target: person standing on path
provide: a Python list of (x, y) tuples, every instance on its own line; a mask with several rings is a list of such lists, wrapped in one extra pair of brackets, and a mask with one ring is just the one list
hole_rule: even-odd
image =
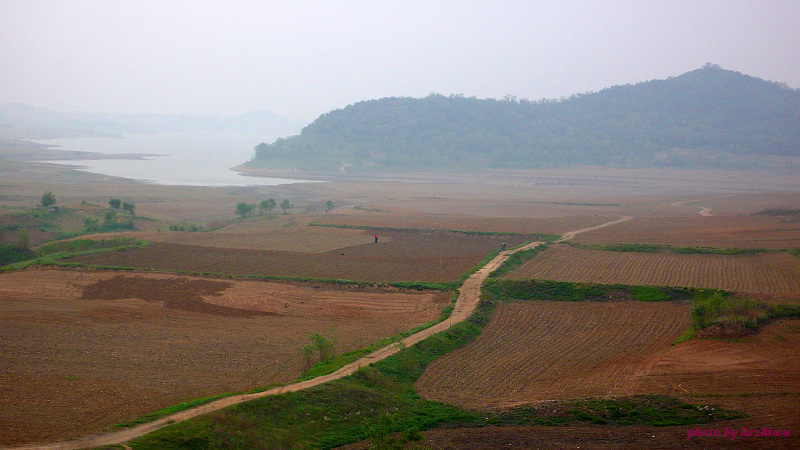
[(378, 237), (376, 234), (374, 237), (374, 241), (377, 245), (378, 241)]

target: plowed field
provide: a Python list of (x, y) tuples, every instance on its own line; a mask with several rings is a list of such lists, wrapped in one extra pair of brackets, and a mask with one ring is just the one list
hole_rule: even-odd
[(671, 346), (672, 339), (688, 326), (688, 304), (620, 302), (592, 303), (540, 302), (533, 301), (500, 305), (489, 325), (473, 343), (430, 364), (416, 386), (424, 397), (479, 409), (493, 408), (586, 396), (598, 397), (633, 394), (656, 394), (673, 395), (695, 404), (720, 406), (745, 412), (746, 417), (699, 428), (791, 429), (791, 438), (738, 438), (734, 441), (717, 438), (696, 438), (686, 441), (688, 426), (662, 427), (598, 427), (594, 426), (497, 428), (490, 430), (434, 430), (423, 434), (427, 445), (437, 448), (482, 448), (498, 446), (552, 448), (579, 446), (607, 448), (678, 447), (697, 448), (746, 446), (750, 448), (795, 448), (800, 440), (795, 432), (800, 426), (800, 360), (796, 357), (800, 342), (800, 323), (794, 320), (778, 321), (764, 326), (759, 333), (736, 341), (698, 339)]
[(496, 408), (554, 399), (567, 399), (594, 396), (618, 396), (636, 393), (633, 380), (636, 374), (645, 369), (647, 360), (666, 350), (689, 326), (689, 304), (668, 302), (646, 303), (630, 301), (591, 303), (531, 301), (499, 305), (491, 321), (478, 338), (466, 347), (431, 363), (415, 386), (423, 397), (471, 408)]
[(310, 253), (322, 253), (356, 245), (372, 243), (374, 234), (359, 230), (299, 226), (290, 228), (274, 228), (263, 230), (243, 231), (189, 232), (157, 232), (123, 233), (126, 235), (152, 242), (192, 245), (207, 247), (229, 249), (263, 250), (282, 251), (300, 251)]
[(299, 348), (310, 343), (308, 335), (318, 331), (332, 338), (330, 328), (334, 326), (338, 353), (356, 349), (433, 319), (450, 300), (450, 293), (423, 293), (393, 289), (339, 287), (313, 284), (247, 281), (155, 274), (40, 269), (0, 273), (0, 446), (82, 436), (121, 421), (130, 419), (189, 399), (265, 386), (294, 379), (301, 373), (304, 362)]
[(706, 217), (697, 215), (686, 217), (637, 217), (626, 223), (581, 234), (577, 242), (597, 244), (634, 243), (651, 244), (666, 244), (676, 246), (699, 246), (721, 248), (764, 248), (775, 249), (800, 248), (800, 223), (787, 222), (779, 217), (748, 215), (744, 216), (718, 216)]
[(216, 248), (204, 246), (155, 242), (152, 246), (133, 249), (123, 252), (100, 253), (79, 257), (72, 260), (92, 264), (153, 269), (246, 275), (288, 276), (378, 282), (411, 280), (418, 281), (453, 281), (480, 262), (491, 250), (499, 247), (503, 241), (512, 246), (523, 243), (525, 239), (490, 236), (466, 236), (462, 234), (383, 232), (379, 234), (379, 242), (343, 248), (323, 253), (316, 253)]
[(544, 279), (560, 281), (591, 282), (601, 283), (664, 286), (684, 286), (723, 289), (762, 296), (770, 296), (779, 299), (800, 300), (800, 258), (784, 253), (765, 253), (753, 255), (717, 255), (621, 252), (584, 249), (563, 245), (554, 245), (517, 269), (507, 274), (505, 278), (518, 279)]
[[(491, 217), (462, 216), (454, 214), (431, 214), (427, 212), (407, 211), (393, 211), (389, 213), (366, 213), (355, 209), (349, 214), (338, 214), (319, 218), (321, 222), (326, 224), (402, 228), (428, 228), (450, 230), (517, 233), (528, 234), (552, 234), (559, 235), (567, 231), (597, 225), (613, 219), (618, 215), (612, 214), (603, 216), (587, 215), (585, 211), (576, 213), (576, 215), (552, 217), (547, 218), (525, 217), (524, 212), (519, 208), (513, 210), (523, 217), (507, 217), (503, 218)], [(446, 201), (430, 209), (443, 208), (451, 208), (452, 201)]]

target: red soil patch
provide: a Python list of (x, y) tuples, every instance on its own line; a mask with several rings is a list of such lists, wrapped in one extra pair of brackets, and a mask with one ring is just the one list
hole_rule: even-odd
[(450, 298), (448, 293), (423, 293), (405, 290), (277, 282), (243, 281), (146, 273), (40, 269), (0, 273), (0, 446), (68, 439), (99, 431), (106, 427), (193, 398), (251, 389), (292, 380), (299, 375), (305, 362), (299, 349), (310, 342), (307, 336), (318, 331), (331, 337), (331, 327), (335, 327), (338, 353), (354, 350), (437, 317)]

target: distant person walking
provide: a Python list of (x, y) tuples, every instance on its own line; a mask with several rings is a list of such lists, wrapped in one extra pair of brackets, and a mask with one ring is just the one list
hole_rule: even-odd
[(506, 243), (502, 243), (501, 247), (503, 251), (504, 250), (506, 249)]
[(374, 237), (374, 241), (377, 245), (378, 241), (378, 237), (376, 234)]

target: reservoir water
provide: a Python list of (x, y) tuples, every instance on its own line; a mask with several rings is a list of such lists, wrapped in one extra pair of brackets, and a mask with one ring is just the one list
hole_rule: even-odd
[(138, 154), (159, 156), (146, 156), (142, 159), (59, 160), (47, 162), (75, 166), (78, 170), (164, 185), (225, 186), (273, 185), (308, 182), (304, 180), (245, 176), (229, 169), (251, 160), (254, 154), (254, 147), (261, 142), (271, 142), (279, 136), (267, 136), (263, 134), (208, 131), (193, 131), (146, 134), (131, 134), (118, 138), (70, 138), (35, 141), (58, 149), (113, 154)]

